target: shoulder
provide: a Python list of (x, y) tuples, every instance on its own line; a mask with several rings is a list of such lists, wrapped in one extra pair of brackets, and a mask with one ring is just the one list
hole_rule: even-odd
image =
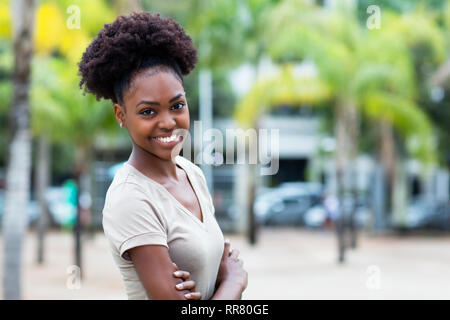
[(103, 221), (106, 222), (122, 223), (129, 219), (131, 212), (135, 217), (137, 214), (141, 215), (145, 212), (148, 212), (152, 207), (148, 205), (149, 201), (142, 190), (137, 184), (128, 182), (121, 182), (108, 190), (103, 210)]
[(104, 221), (114, 221), (119, 223), (130, 219), (130, 217), (140, 218), (149, 217), (155, 215), (159, 216), (158, 203), (157, 203), (160, 198), (158, 191), (147, 184), (143, 181), (131, 170), (124, 165), (116, 174), (106, 194), (104, 207), (102, 212)]
[[(157, 237), (159, 240), (164, 239), (168, 225), (164, 213), (160, 208), (159, 203), (159, 197), (146, 191), (143, 187), (133, 182), (125, 181), (117, 185), (105, 200), (105, 204), (102, 213), (102, 225), (106, 236), (111, 239), (116, 244), (117, 248), (121, 248), (123, 242), (138, 236), (145, 235), (145, 239), (153, 238)], [(137, 241), (136, 238), (133, 243)]]
[(106, 194), (105, 201), (105, 206), (113, 203), (116, 204), (123, 204), (123, 200), (127, 199), (138, 198), (143, 196), (144, 191), (139, 182), (136, 175), (124, 164), (116, 173), (111, 184), (108, 189)]
[(105, 202), (116, 202), (124, 200), (133, 200), (152, 199), (154, 203), (160, 196), (161, 190), (154, 185), (156, 184), (149, 183), (148, 178), (145, 177), (131, 165), (124, 163), (116, 173), (112, 182), (107, 191)]

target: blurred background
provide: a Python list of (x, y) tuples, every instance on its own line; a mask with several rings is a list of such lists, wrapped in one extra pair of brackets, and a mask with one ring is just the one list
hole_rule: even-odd
[(201, 120), (203, 129), (217, 128), (225, 135), (227, 128), (278, 130), (279, 140), (268, 145), (267, 156), (280, 164), (276, 174), (261, 175), (262, 164), (227, 164), (206, 159), (224, 159), (235, 147), (234, 142), (222, 150), (194, 148), (192, 160), (203, 157), (201, 166), (209, 184), (219, 224), (233, 246), (239, 249), (250, 279), (243, 299), (360, 299), (450, 299), (450, 5), (449, 1), (359, 0), (214, 0), (154, 1), (140, 0), (34, 0), (0, 0), (0, 214), (1, 232), (0, 269), (3, 299), (126, 299), (121, 277), (113, 262), (101, 225), (105, 194), (117, 170), (132, 152), (129, 136), (116, 124), (111, 103), (83, 94), (79, 87), (78, 63), (84, 50), (106, 23), (110, 23), (119, 15), (142, 10), (173, 18), (183, 26), (198, 48), (199, 61), (195, 70), (184, 79), (191, 117), (191, 132), (195, 120)]

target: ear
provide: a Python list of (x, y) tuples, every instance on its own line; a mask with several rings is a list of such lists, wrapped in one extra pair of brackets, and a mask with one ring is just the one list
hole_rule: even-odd
[(115, 103), (114, 106), (114, 113), (117, 121), (121, 127), (125, 127), (126, 126), (125, 119), (125, 107), (117, 103)]

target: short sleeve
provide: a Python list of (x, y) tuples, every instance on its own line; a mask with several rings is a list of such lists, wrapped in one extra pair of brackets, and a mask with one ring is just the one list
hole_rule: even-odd
[(124, 183), (116, 187), (118, 188), (106, 199), (103, 214), (103, 227), (105, 234), (117, 249), (121, 257), (126, 260), (131, 261), (127, 250), (142, 245), (162, 245), (168, 247), (167, 240), (166, 224), (163, 218), (154, 205), (152, 201), (140, 188), (137, 184), (131, 183)]

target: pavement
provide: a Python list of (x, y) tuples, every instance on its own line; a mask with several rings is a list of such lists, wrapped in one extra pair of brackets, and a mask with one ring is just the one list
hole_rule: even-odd
[[(231, 246), (238, 249), (249, 276), (247, 288), (243, 295), (243, 299), (283, 299), (287, 300), (298, 299), (450, 299), (450, 235), (428, 236), (375, 236), (365, 233), (359, 235), (357, 248), (347, 251), (345, 264), (337, 263), (337, 243), (335, 234), (328, 230), (309, 230), (294, 228), (266, 228), (259, 231), (257, 245), (251, 246), (243, 235), (224, 234), (231, 240)], [(79, 282), (75, 276), (77, 269), (73, 267), (73, 238), (70, 232), (51, 231), (46, 238), (45, 264), (40, 265), (36, 264), (37, 236), (34, 231), (29, 231), (24, 243), (22, 276), (23, 280), (22, 294), (24, 299), (127, 299), (121, 277), (112, 259), (107, 242), (102, 232), (83, 238), (83, 278)], [(0, 275), (3, 279), (3, 238), (0, 237), (1, 248), (0, 253)], [(0, 292), (1, 299), (4, 292)]]

